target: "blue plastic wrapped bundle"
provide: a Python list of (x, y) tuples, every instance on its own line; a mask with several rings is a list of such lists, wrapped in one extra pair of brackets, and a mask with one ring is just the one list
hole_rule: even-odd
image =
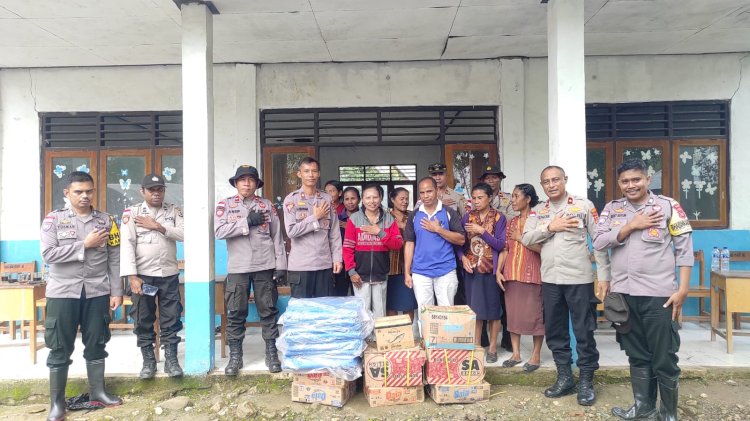
[(374, 324), (373, 317), (360, 298), (354, 297), (325, 297), (308, 299), (291, 299), (285, 312), (278, 323), (283, 325), (283, 331), (276, 343), (283, 356), (282, 368), (299, 374), (327, 372), (337, 377), (352, 381), (361, 376), (361, 355), (366, 347), (365, 339), (371, 334)]

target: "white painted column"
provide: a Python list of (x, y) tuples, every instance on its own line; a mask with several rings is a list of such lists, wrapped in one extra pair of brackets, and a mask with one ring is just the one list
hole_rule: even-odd
[(500, 128), (501, 138), (501, 167), (507, 178), (503, 181), (502, 190), (510, 193), (515, 185), (525, 182), (525, 77), (525, 64), (523, 59), (501, 59), (501, 88)]
[(569, 178), (567, 186), (568, 192), (585, 197), (587, 193), (586, 172), (585, 102), (584, 33), (584, 2), (579, 0), (550, 0), (548, 6), (548, 88), (549, 148), (549, 161), (551, 165), (557, 165), (564, 168)]
[(214, 286), (215, 282), (213, 216), (214, 192), (214, 135), (212, 33), (212, 16), (205, 3), (182, 4), (182, 89), (184, 142), (183, 147), (185, 226), (184, 254), (185, 258), (185, 282), (186, 320), (185, 343), (186, 355), (185, 372), (192, 374), (206, 374), (214, 367), (215, 342), (214, 335)]

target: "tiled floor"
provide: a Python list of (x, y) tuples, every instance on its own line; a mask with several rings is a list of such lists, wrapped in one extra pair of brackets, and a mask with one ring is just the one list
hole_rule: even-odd
[[(685, 323), (681, 335), (680, 365), (684, 368), (691, 367), (750, 367), (750, 337), (734, 337), (734, 354), (726, 354), (726, 341), (718, 336), (715, 342), (710, 342), (710, 331), (706, 324)], [(37, 379), (46, 378), (48, 373), (45, 363), (48, 351), (44, 348), (38, 352), (38, 363), (32, 365), (29, 354), (28, 340), (19, 340), (11, 341), (7, 335), (0, 335), (0, 361), (4, 361), (0, 375), (0, 380), (27, 379)], [(128, 332), (115, 332), (106, 348), (109, 353), (106, 371), (108, 376), (135, 376), (141, 370), (141, 354), (135, 344), (135, 336)], [(600, 329), (595, 336), (600, 354), (600, 364), (602, 368), (627, 366), (627, 358), (616, 342), (612, 329)], [(259, 328), (248, 328), (248, 336), (244, 342), (244, 357), (245, 365), (243, 373), (266, 372), (263, 355), (263, 344)], [(70, 369), (70, 376), (75, 377), (84, 377), (86, 372), (82, 354), (82, 346), (79, 340), (72, 358), (74, 362)], [(220, 358), (219, 342), (216, 341), (216, 359), (214, 373), (222, 373), (227, 360)], [(544, 345), (542, 349), (542, 367), (554, 367), (549, 349)], [(528, 359), (531, 349), (531, 337), (523, 337), (522, 342), (522, 358)], [(499, 361), (491, 366), (498, 366), (511, 355), (499, 348)], [(180, 362), (184, 362), (184, 351), (181, 345), (179, 351)], [(750, 325), (745, 324), (743, 328), (748, 329)], [(158, 365), (162, 370), (163, 362)], [(520, 370), (520, 365), (513, 369)]]

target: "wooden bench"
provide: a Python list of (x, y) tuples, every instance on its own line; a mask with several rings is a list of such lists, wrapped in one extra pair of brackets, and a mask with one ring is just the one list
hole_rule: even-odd
[[(33, 275), (36, 271), (36, 262), (15, 263), (0, 262), (0, 274), (19, 280), (27, 281), (32, 279)], [(0, 332), (9, 334), (12, 340), (16, 340), (16, 330), (17, 322), (21, 322), (19, 326), (23, 337), (24, 334), (23, 321), (15, 320), (4, 320), (2, 326), (0, 326)]]

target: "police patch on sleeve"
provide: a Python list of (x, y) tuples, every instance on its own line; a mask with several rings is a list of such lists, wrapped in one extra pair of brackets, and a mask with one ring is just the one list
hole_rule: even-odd
[(120, 244), (120, 232), (118, 227), (113, 217), (110, 215), (110, 221), (111, 225), (108, 237), (108, 245), (112, 247), (119, 246)]
[(44, 231), (49, 231), (49, 230), (52, 226), (55, 219), (54, 213), (49, 213), (45, 218), (43, 222), (42, 227)]
[(678, 202), (672, 199), (670, 201), (672, 209), (672, 214), (669, 221), (668, 227), (669, 231), (672, 236), (677, 236), (692, 232), (692, 228), (690, 224), (686, 214)]

